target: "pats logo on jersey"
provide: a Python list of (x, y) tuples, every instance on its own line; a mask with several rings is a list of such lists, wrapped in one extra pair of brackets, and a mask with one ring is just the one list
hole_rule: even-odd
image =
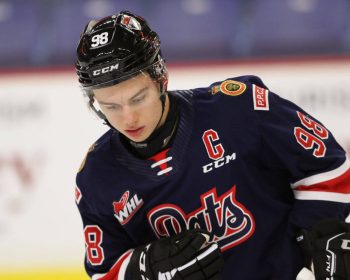
[(231, 248), (245, 241), (251, 237), (255, 230), (255, 222), (251, 213), (246, 207), (236, 200), (236, 187), (235, 185), (225, 193), (218, 197), (216, 188), (213, 188), (200, 196), (201, 206), (190, 213), (186, 213), (182, 208), (177, 205), (171, 204), (163, 204), (153, 208), (147, 213), (148, 221), (156, 235), (160, 238), (173, 235), (185, 230), (197, 228), (205, 229), (213, 234), (210, 239), (217, 242), (223, 251)]
[(116, 213), (114, 215), (121, 225), (124, 225), (130, 221), (130, 220), (143, 204), (143, 200), (139, 198), (136, 194), (131, 197), (130, 196), (130, 192), (126, 191), (122, 196), (119, 201), (117, 201), (113, 202), (114, 213)]

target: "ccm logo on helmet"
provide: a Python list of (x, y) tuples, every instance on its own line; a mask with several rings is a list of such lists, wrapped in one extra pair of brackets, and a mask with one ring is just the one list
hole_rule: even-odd
[(341, 248), (345, 250), (350, 250), (350, 240), (343, 239), (342, 242)]
[(114, 71), (115, 70), (117, 70), (119, 66), (119, 63), (117, 63), (117, 64), (106, 67), (99, 69), (93, 71), (93, 76), (99, 76), (99, 75)]

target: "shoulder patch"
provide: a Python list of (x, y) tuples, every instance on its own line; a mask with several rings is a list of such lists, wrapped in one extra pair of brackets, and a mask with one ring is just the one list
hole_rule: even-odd
[(246, 88), (246, 86), (244, 83), (233, 80), (225, 80), (219, 85), (213, 86), (211, 89), (211, 94), (213, 95), (219, 92), (221, 92), (226, 95), (233, 96), (237, 96), (245, 92)]
[(242, 94), (246, 89), (246, 85), (243, 83), (232, 80), (227, 80), (223, 82), (222, 82), (220, 86), (220, 91), (225, 94), (231, 96), (236, 96)]
[(95, 143), (93, 144), (89, 147), (88, 151), (81, 164), (79, 168), (78, 173), (81, 172), (85, 165), (88, 154), (94, 150), (97, 144)]
[(254, 106), (254, 110), (263, 110), (268, 111), (269, 109), (269, 102), (268, 95), (269, 91), (266, 89), (253, 84), (252, 86), (253, 92), (253, 98)]

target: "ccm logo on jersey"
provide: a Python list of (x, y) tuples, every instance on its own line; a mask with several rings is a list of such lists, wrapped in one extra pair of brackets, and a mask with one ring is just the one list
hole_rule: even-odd
[(119, 63), (117, 63), (117, 64), (106, 67), (100, 69), (94, 70), (92, 74), (94, 75), (92, 76), (99, 76), (99, 75), (114, 71), (115, 70), (117, 70), (119, 66)]
[(231, 155), (227, 155), (224, 157), (225, 150), (220, 142), (218, 142), (220, 138), (219, 138), (218, 134), (215, 130), (211, 129), (209, 129), (203, 133), (202, 139), (204, 143), (208, 156), (214, 161), (203, 166), (202, 165), (203, 171), (203, 173), (207, 173), (212, 171), (225, 165), (236, 159), (236, 153), (232, 153)]
[(130, 192), (126, 191), (122, 196), (119, 201), (115, 202), (113, 202), (114, 213), (116, 213), (114, 215), (121, 225), (125, 225), (133, 216), (143, 204), (143, 200), (138, 197), (137, 194), (130, 198)]
[(253, 85), (253, 93), (254, 109), (257, 110), (263, 110), (268, 111), (269, 109), (268, 90), (264, 88), (262, 88), (254, 84)]

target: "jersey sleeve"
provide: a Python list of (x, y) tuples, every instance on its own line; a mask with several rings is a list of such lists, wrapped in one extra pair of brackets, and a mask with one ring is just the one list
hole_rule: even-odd
[(261, 81), (257, 78), (256, 83), (252, 84), (252, 102), (262, 138), (263, 154), (266, 164), (273, 169), (277, 169), (284, 173), (288, 179), (288, 183), (295, 199), (289, 219), (292, 224), (299, 228), (308, 228), (318, 221), (325, 218), (337, 218), (343, 220), (350, 214), (350, 162), (344, 150), (337, 142), (332, 134), (322, 123), (293, 103), (269, 91)]
[(100, 182), (100, 178), (98, 174), (96, 166), (101, 165), (99, 159), (103, 145), (103, 141), (96, 141), (90, 148), (80, 167), (76, 177), (75, 200), (82, 219), (83, 227), (83, 234), (85, 242), (85, 256), (84, 263), (87, 274), (94, 280), (124, 280), (125, 271), (135, 245), (122, 226), (115, 221), (114, 217), (110, 214), (105, 206), (106, 204), (101, 198), (107, 197), (99, 195), (104, 191), (95, 181)]
[(89, 206), (84, 199), (84, 194), (79, 190), (81, 198), (78, 204), (78, 208), (83, 222), (83, 231), (85, 243), (85, 258), (84, 262), (85, 268), (89, 276), (94, 280), (124, 280), (125, 271), (128, 263), (133, 251), (133, 242), (128, 237), (119, 224), (109, 220), (108, 216), (97, 215), (89, 212)]

